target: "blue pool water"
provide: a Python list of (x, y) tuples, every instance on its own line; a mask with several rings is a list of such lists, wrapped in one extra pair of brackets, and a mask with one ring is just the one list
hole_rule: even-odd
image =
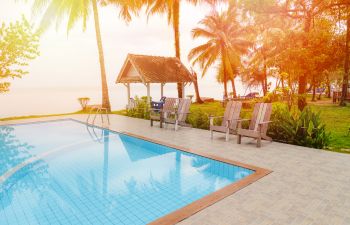
[[(0, 177), (6, 177), (0, 184), (0, 224), (95, 224), (146, 224), (168, 214), (253, 173), (254, 171), (210, 159), (107, 130), (93, 127), (71, 120), (62, 120), (49, 122), (9, 126), (0, 126)], [(11, 176), (7, 176), (9, 171), (19, 165), (26, 165)], [(30, 164), (25, 163), (36, 157)]]

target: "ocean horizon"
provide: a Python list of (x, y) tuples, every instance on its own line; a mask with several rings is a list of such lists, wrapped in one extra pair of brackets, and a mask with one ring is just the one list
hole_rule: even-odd
[[(75, 112), (81, 109), (80, 105), (77, 99), (80, 97), (88, 97), (91, 99), (89, 104), (101, 104), (101, 90), (97, 87), (55, 87), (51, 88), (47, 87), (28, 88), (18, 87), (13, 87), (10, 92), (0, 94), (0, 104), (6, 107), (1, 107), (0, 112), (0, 118), (24, 116), (69, 113)], [(109, 85), (109, 93), (112, 110), (117, 110), (124, 109), (127, 102), (127, 95), (125, 85), (117, 84), (113, 85)], [(200, 92), (202, 97), (211, 97), (221, 101), (223, 94), (223, 86), (217, 83), (200, 85)], [(146, 87), (142, 84), (131, 84), (131, 96), (146, 96)], [(177, 97), (177, 93), (176, 84), (166, 84), (164, 88), (164, 95), (170, 97)], [(160, 98), (160, 84), (151, 84), (151, 97), (156, 100)], [(246, 89), (238, 82), (237, 87), (238, 94), (242, 95), (251, 91)], [(186, 86), (185, 93), (187, 95), (195, 95), (193, 84), (189, 86)], [(229, 82), (228, 87), (229, 92), (231, 92), (231, 85)]]

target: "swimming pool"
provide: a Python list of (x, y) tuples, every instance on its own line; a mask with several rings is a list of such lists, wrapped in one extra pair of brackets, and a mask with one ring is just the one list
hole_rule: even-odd
[[(186, 207), (192, 206), (209, 196), (217, 195), (223, 190), (245, 181), (246, 185), (257, 179), (257, 169), (237, 166), (159, 144), (129, 135), (91, 126), (72, 120), (54, 121), (16, 125), (0, 126), (0, 212), (1, 224), (136, 224), (145, 224), (171, 216), (181, 220), (175, 214)], [(192, 214), (199, 210), (187, 208)], [(254, 179), (246, 181), (249, 177)], [(218, 199), (225, 197), (220, 195)], [(209, 201), (207, 205), (214, 203)]]

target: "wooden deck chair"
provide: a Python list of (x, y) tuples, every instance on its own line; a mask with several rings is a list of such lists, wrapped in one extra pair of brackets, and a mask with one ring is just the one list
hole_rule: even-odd
[[(226, 106), (224, 116), (215, 117), (211, 116), (209, 117), (210, 119), (210, 126), (211, 138), (213, 138), (213, 133), (216, 132), (225, 133), (226, 135), (226, 141), (230, 140), (229, 139), (229, 135), (230, 133), (234, 133), (234, 135), (237, 131), (237, 127), (238, 121), (240, 117), (240, 114), (242, 106), (242, 102), (236, 101), (229, 101)], [(217, 118), (222, 118), (222, 122), (220, 126), (215, 126), (214, 123), (214, 119)]]
[(191, 127), (191, 125), (186, 123), (186, 120), (189, 113), (191, 102), (191, 100), (189, 99), (185, 99), (181, 98), (183, 99), (179, 99), (178, 107), (176, 112), (174, 114), (173, 112), (173, 117), (164, 118), (164, 122), (167, 124), (174, 124), (175, 126), (175, 131), (179, 130), (178, 129), (178, 126), (182, 126)]
[(160, 121), (160, 127), (162, 127), (162, 121), (166, 118), (172, 113), (175, 113), (177, 98), (166, 98), (164, 102), (163, 107), (160, 109), (150, 109), (150, 122), (152, 127), (153, 125), (153, 121)]
[[(273, 121), (269, 121), (272, 111), (272, 104), (270, 103), (257, 103), (254, 108), (253, 114), (251, 119), (244, 119), (238, 120), (238, 128), (237, 132), (238, 136), (237, 143), (241, 145), (241, 140), (242, 136), (249, 137), (257, 139), (257, 147), (261, 147), (261, 139), (272, 141), (272, 139), (266, 135), (266, 134), (268, 128), (268, 124)], [(248, 129), (242, 129), (242, 124), (241, 126), (242, 121), (250, 121), (250, 124)]]

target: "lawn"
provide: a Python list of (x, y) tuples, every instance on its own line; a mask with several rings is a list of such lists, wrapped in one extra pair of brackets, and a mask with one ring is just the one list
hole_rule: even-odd
[[(327, 131), (331, 133), (331, 139), (330, 143), (329, 150), (340, 152), (350, 152), (350, 134), (348, 137), (348, 133), (350, 126), (350, 106), (344, 107), (339, 107), (338, 105), (330, 103), (328, 99), (327, 101), (321, 101), (314, 103), (309, 103), (313, 110), (321, 112), (321, 117), (326, 126)], [(218, 101), (213, 103), (197, 104), (192, 104), (191, 111), (201, 110), (202, 111), (212, 115), (223, 115), (224, 109)], [(242, 118), (248, 118), (252, 109), (243, 109)]]
[(326, 125), (327, 130), (331, 133), (331, 138), (330, 149), (338, 151), (339, 150), (350, 151), (350, 136), (348, 136), (348, 132), (350, 127), (350, 106), (342, 107), (337, 106), (339, 105), (331, 104), (312, 104), (311, 107), (316, 111), (321, 111), (321, 117), (323, 121)]

